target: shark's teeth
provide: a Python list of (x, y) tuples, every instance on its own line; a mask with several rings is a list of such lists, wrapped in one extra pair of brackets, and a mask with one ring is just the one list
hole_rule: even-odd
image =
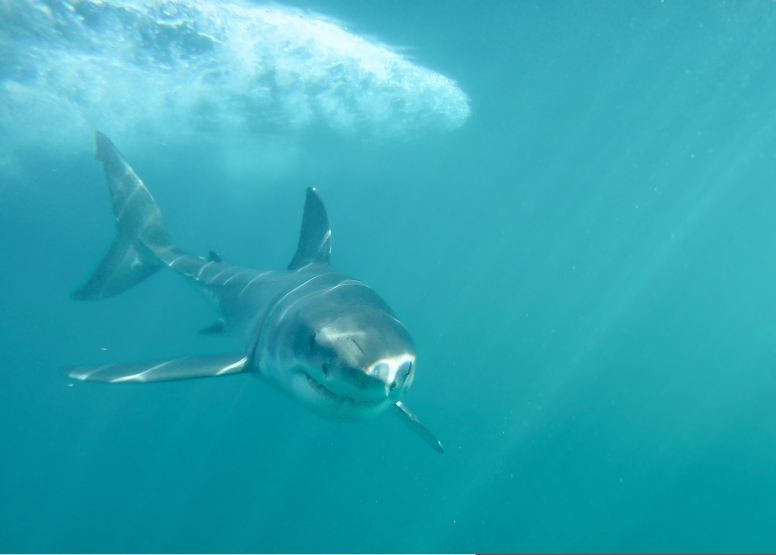
[(386, 399), (370, 400), (360, 400), (347, 397), (341, 396), (333, 392), (315, 380), (305, 372), (302, 372), (311, 388), (317, 393), (329, 400), (341, 404), (350, 406), (356, 408), (370, 408), (378, 406), (383, 403)]

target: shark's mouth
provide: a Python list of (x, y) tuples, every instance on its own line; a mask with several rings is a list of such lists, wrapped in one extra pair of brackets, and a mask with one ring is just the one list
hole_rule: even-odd
[(302, 372), (311, 388), (318, 394), (333, 402), (359, 409), (364, 409), (377, 407), (385, 401), (385, 398), (374, 400), (360, 400), (342, 396), (335, 393), (328, 389), (305, 372)]

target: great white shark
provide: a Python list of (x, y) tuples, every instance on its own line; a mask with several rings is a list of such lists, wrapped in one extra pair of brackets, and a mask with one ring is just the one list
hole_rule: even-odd
[(367, 285), (333, 269), (330, 260), (331, 231), (323, 202), (316, 188), (307, 189), (298, 248), (286, 271), (260, 271), (228, 264), (212, 251), (207, 259), (178, 250), (170, 240), (160, 210), (148, 189), (106, 136), (95, 131), (95, 158), (103, 163), (116, 221), (116, 238), (89, 280), (71, 295), (82, 300), (104, 299), (121, 293), (166, 266), (190, 280), (215, 301), (222, 318), (202, 332), (230, 334), (240, 344), (243, 352), (136, 363), (63, 368), (63, 373), (76, 380), (113, 383), (142, 383), (244, 374), (254, 375), (275, 387), (312, 412), (330, 420), (346, 422), (369, 420), (390, 409), (413, 431), (441, 454), (444, 447), (401, 400), (416, 376), (416, 349), (409, 333), (382, 298)]

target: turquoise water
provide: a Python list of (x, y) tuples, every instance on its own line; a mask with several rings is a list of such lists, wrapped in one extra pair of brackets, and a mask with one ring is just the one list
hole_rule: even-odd
[[(359, 76), (344, 71), (332, 93), (346, 108), (327, 112), (322, 102), (306, 121), (293, 120), (296, 85), (273, 84), (273, 100), (254, 110), (234, 103), (236, 67), (203, 95), (215, 95), (213, 112), (186, 96), (193, 63), (182, 70), (155, 57), (131, 67), (112, 50), (79, 51), (69, 33), (48, 34), (57, 18), (17, 24), (27, 5), (13, 0), (0, 9), (0, 97), (0, 253), (0, 551), (181, 552), (773, 551), (776, 486), (776, 341), (776, 258), (774, 254), (776, 181), (776, 4), (768, 1), (522, 2), (297, 2), (296, 7), (332, 18), (354, 35), (396, 48), (409, 75), (418, 67), (450, 80), (436, 89), (368, 81), (365, 92), (339, 93)], [(59, 367), (233, 351), (231, 340), (197, 335), (216, 316), (212, 306), (173, 272), (163, 272), (112, 300), (78, 303), (67, 296), (89, 276), (110, 241), (114, 226), (101, 167), (92, 158), (91, 128), (98, 126), (114, 141), (155, 195), (176, 244), (199, 254), (215, 249), (226, 261), (255, 268), (282, 269), (294, 254), (306, 186), (317, 186), (326, 202), (333, 231), (333, 265), (375, 287), (408, 327), (418, 347), (418, 374), (405, 401), (446, 446), (444, 456), (432, 451), (389, 414), (356, 426), (323, 421), (251, 376), (148, 385), (71, 384)], [(93, 78), (109, 66), (118, 82)], [(207, 58), (208, 71), (233, 58)]]

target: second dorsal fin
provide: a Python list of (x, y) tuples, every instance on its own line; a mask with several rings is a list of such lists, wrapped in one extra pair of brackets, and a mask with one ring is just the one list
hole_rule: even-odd
[(330, 237), (331, 233), (325, 207), (318, 191), (314, 188), (308, 188), (307, 190), (298, 248), (295, 256), (287, 268), (294, 271), (310, 263), (329, 263), (331, 247)]

